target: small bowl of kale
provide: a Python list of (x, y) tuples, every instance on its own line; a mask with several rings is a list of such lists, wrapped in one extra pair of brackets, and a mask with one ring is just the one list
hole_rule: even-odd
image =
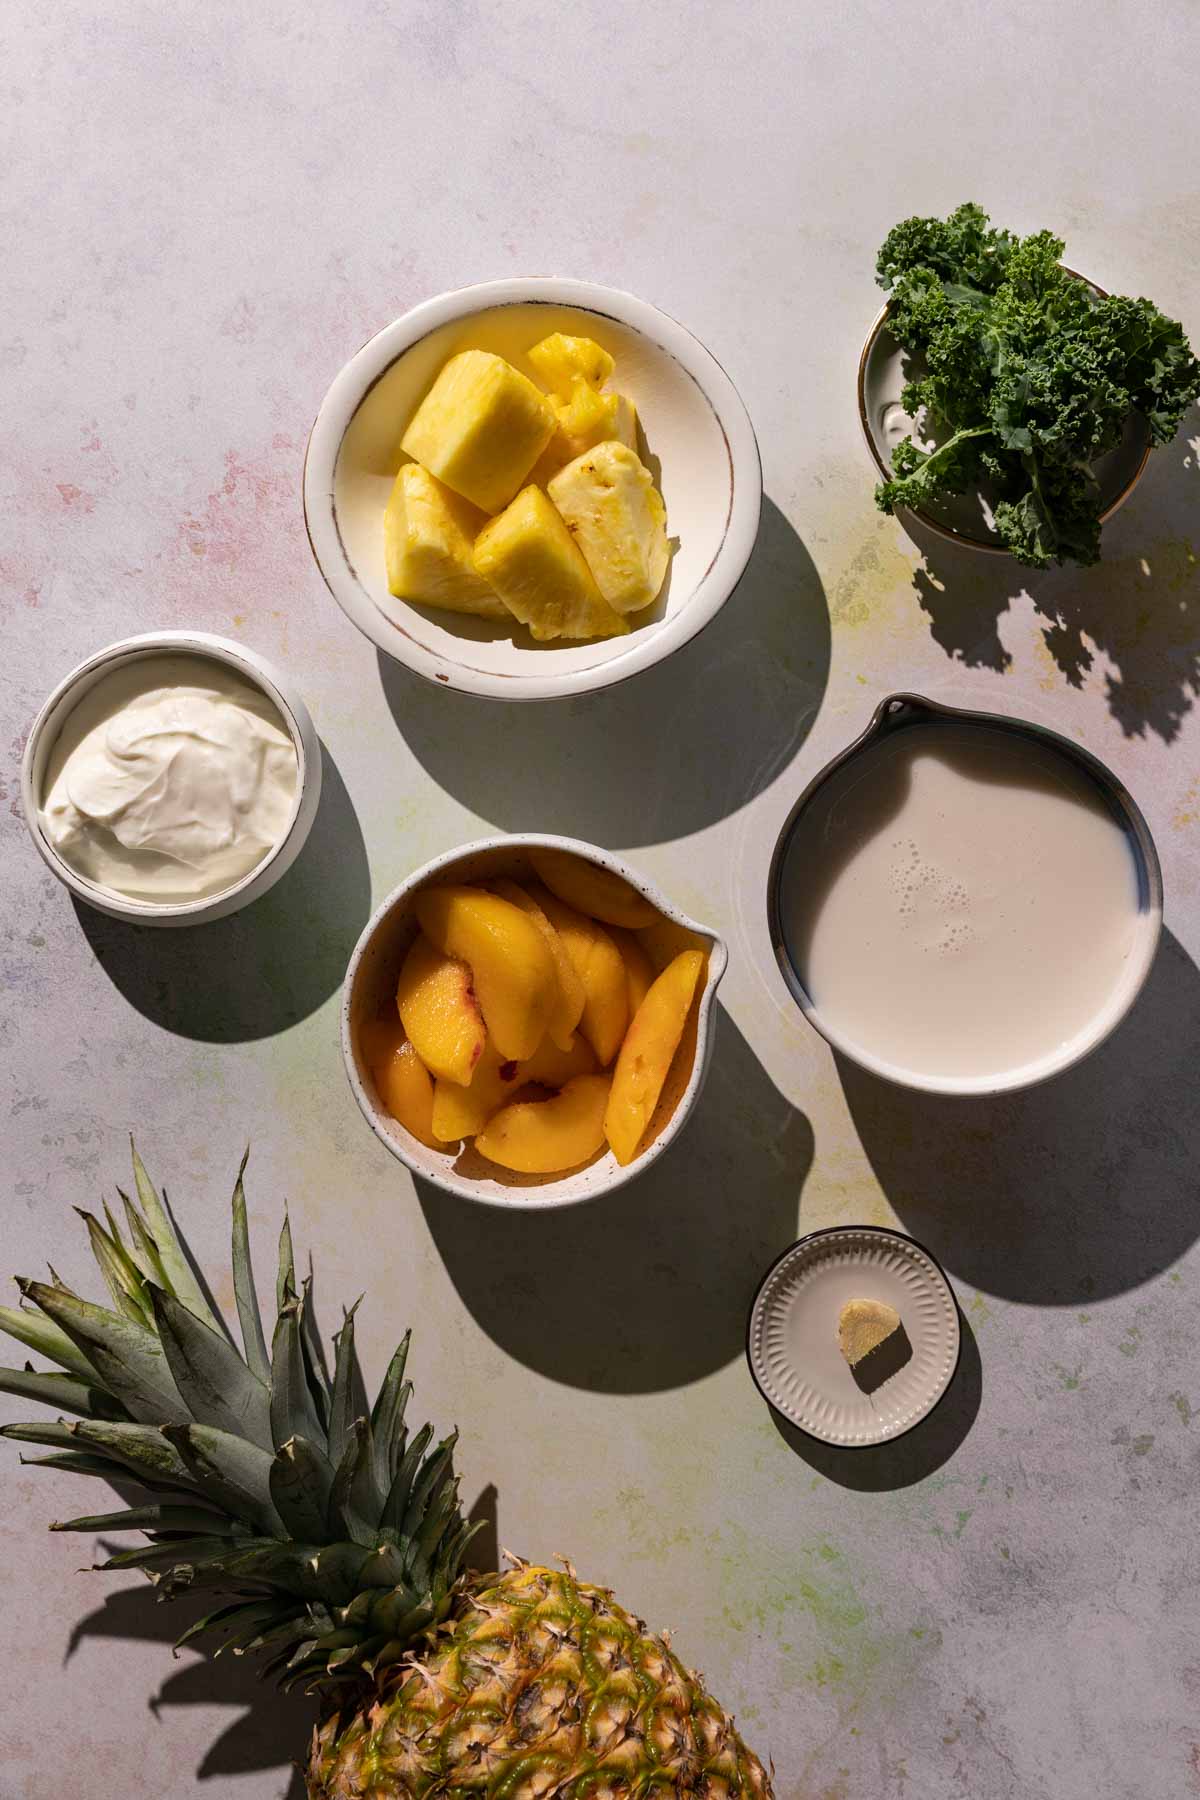
[(1147, 300), (1109, 295), (1060, 263), (1064, 242), (1045, 230), (1025, 237), (993, 228), (982, 208), (968, 202), (944, 220), (912, 217), (892, 228), (878, 254), (877, 281), (890, 295), (863, 348), (858, 380), (860, 418), (881, 479), (875, 501), (885, 513), (907, 508), (940, 535), (974, 548), (1008, 554), (1029, 567), (1099, 560), (1101, 525), (1133, 491), (1153, 447), (1170, 443), (1200, 392), (1200, 366), (1181, 327)]

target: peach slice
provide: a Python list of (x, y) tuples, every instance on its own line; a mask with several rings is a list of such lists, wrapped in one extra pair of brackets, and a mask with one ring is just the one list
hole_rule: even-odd
[(483, 1128), (489, 1118), (517, 1093), (519, 1063), (504, 1058), (489, 1039), (468, 1086), (464, 1086), (439, 1078), (435, 1085), (432, 1103), (432, 1123), (439, 1136), (449, 1141), (458, 1141), (473, 1136)]
[[(544, 1035), (560, 991), (554, 960), (544, 935), (525, 912), (500, 896), (472, 886), (447, 885), (418, 892), (412, 905), (424, 932), (445, 956), (462, 959), (471, 969), (473, 987), (490, 1036), (502, 1058), (520, 1061), (533, 1055)], [(449, 1068), (436, 1070), (452, 1080), (459, 1079)]]
[(529, 852), (539, 879), (556, 895), (576, 910), (608, 924), (635, 929), (651, 925), (659, 916), (655, 907), (618, 874), (566, 852), (537, 847)]
[(625, 967), (627, 985), (629, 1018), (632, 1020), (655, 979), (657, 972), (645, 948), (636, 934), (614, 926), (609, 932), (620, 951)]
[(465, 962), (445, 953), (420, 934), (414, 941), (401, 968), (396, 995), (397, 1007), (404, 1029), (422, 1063), (432, 1074), (467, 1084), (487, 1041), (485, 1021), (473, 989), (472, 972)]
[(625, 1166), (635, 1158), (639, 1144), (653, 1114), (685, 1026), (704, 963), (702, 952), (688, 949), (675, 958), (656, 979), (628, 1029), (617, 1060), (604, 1120), (605, 1133), (618, 1162)]
[(516, 1102), (501, 1109), (475, 1139), (475, 1148), (491, 1161), (519, 1173), (548, 1174), (564, 1172), (590, 1160), (604, 1144), (604, 1117), (611, 1083), (608, 1075), (582, 1075), (569, 1082), (559, 1094), (545, 1101)]
[(595, 1073), (598, 1066), (592, 1049), (580, 1033), (569, 1051), (563, 1051), (546, 1036), (532, 1058), (519, 1062), (503, 1059), (489, 1041), (469, 1085), (465, 1088), (439, 1079), (433, 1091), (432, 1122), (436, 1135), (443, 1140), (456, 1141), (476, 1135), (502, 1106), (514, 1099), (519, 1091), (531, 1083), (557, 1091), (577, 1076)]
[(493, 883), (494, 891), (527, 914), (542, 933), (554, 959), (560, 991), (547, 1026), (549, 1036), (561, 1050), (569, 1050), (582, 1015), (585, 1001), (583, 986), (561, 939), (541, 908), (529, 893), (512, 880), (500, 879)]
[(427, 1147), (436, 1149), (445, 1147), (433, 1128), (434, 1083), (411, 1042), (404, 1037), (402, 1026), (398, 1018), (394, 1021), (370, 1020), (360, 1033), (360, 1042), (380, 1099), (386, 1111)]
[(585, 1003), (579, 1027), (594, 1050), (601, 1066), (608, 1067), (620, 1046), (629, 1020), (627, 979), (620, 951), (608, 932), (593, 919), (585, 916), (542, 887), (535, 885), (531, 889), (534, 898), (562, 940), (584, 988)]

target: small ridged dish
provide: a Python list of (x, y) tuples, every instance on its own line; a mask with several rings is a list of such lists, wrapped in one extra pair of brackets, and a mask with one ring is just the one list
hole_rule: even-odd
[[(902, 1233), (874, 1227), (849, 1227), (817, 1231), (789, 1246), (765, 1275), (751, 1306), (746, 1352), (753, 1377), (766, 1402), (798, 1428), (829, 1445), (851, 1448), (880, 1444), (904, 1435), (929, 1414), (948, 1388), (960, 1358), (959, 1310), (944, 1272), (928, 1252)], [(838, 1347), (838, 1319), (843, 1304), (859, 1297), (887, 1301), (899, 1314), (913, 1351), (907, 1363), (872, 1392), (864, 1393)]]

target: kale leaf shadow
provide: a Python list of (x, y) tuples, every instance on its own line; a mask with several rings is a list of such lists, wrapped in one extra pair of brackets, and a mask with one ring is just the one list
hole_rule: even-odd
[(1108, 709), (1128, 737), (1156, 733), (1165, 743), (1173, 741), (1200, 693), (1200, 412), (1198, 408), (1185, 422), (1183, 438), (1152, 452), (1143, 477), (1126, 504), (1103, 528), (1101, 562), (1087, 569), (1072, 565), (1043, 571), (1026, 570), (1007, 557), (984, 554), (947, 541), (911, 512), (897, 515), (924, 557), (914, 576), (914, 587), (936, 643), (963, 666), (1003, 671), (1012, 661), (999, 636), (999, 622), (1015, 598), (1026, 594), (1043, 621), (1042, 636), (1049, 656), (1069, 686), (1080, 688), (1100, 659), (1104, 662)]

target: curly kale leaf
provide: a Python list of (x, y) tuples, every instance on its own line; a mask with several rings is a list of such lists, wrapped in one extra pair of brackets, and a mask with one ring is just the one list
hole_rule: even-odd
[(957, 433), (943, 444), (928, 452), (921, 450), (909, 436), (901, 440), (892, 451), (893, 477), (876, 487), (876, 500), (882, 511), (891, 514), (900, 505), (917, 511), (940, 494), (966, 492), (978, 475), (976, 441), (986, 434), (982, 428)]
[(1001, 542), (1017, 560), (1029, 567), (1040, 568), (1070, 560), (1089, 565), (1099, 560), (1100, 528), (1095, 479), (1086, 468), (1061, 469), (1039, 478), (1028, 457), (1024, 459), (1031, 483), (1017, 499), (999, 502), (994, 512), (994, 524)]
[(900, 504), (917, 510), (986, 478), (998, 497), (993, 518), (1001, 540), (1019, 560), (1039, 568), (1052, 561), (1095, 562), (1099, 553), (1099, 492), (1090, 466), (1139, 423), (1154, 444), (1169, 442), (1200, 393), (1200, 367), (1181, 328), (1145, 299), (1104, 298), (1061, 266), (1063, 241), (1045, 230), (1023, 238), (993, 228), (981, 207), (967, 203), (944, 220), (911, 217), (890, 231), (876, 262), (879, 284), (890, 291), (888, 329), (917, 362), (901, 398), (907, 413), (922, 414), (939, 447), (925, 453), (909, 438), (893, 451), (893, 476), (876, 489), (877, 504), (888, 513)]

